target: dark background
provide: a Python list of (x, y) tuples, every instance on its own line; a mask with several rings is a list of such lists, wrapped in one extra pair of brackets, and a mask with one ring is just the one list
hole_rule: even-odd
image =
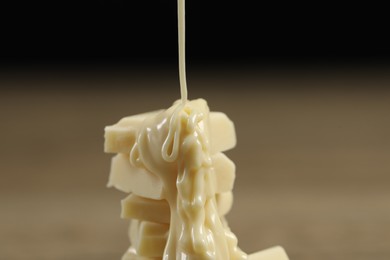
[[(187, 36), (187, 59), (189, 66), (204, 66), (208, 64), (235, 66), (253, 65), (276, 66), (380, 66), (389, 64), (390, 52), (387, 37), (389, 21), (384, 6), (354, 3), (352, 6), (342, 2), (291, 3), (247, 1), (197, 1), (186, 2)], [(78, 67), (149, 66), (162, 64), (176, 66), (177, 54), (177, 30), (176, 1), (129, 1), (119, 0), (111, 1), (97, 0), (95, 1), (14, 1), (0, 4), (1, 42), (0, 63), (3, 68), (39, 67)]]

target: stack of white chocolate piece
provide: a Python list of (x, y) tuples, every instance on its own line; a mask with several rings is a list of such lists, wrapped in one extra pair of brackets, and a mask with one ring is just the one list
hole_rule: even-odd
[[(164, 198), (164, 189), (163, 184), (159, 178), (142, 167), (136, 167), (130, 161), (130, 152), (136, 141), (137, 135), (146, 117), (161, 112), (157, 111), (123, 118), (116, 124), (105, 128), (105, 152), (118, 154), (113, 157), (108, 185), (129, 194), (121, 203), (122, 207), (121, 218), (131, 219), (129, 234), (131, 246), (121, 260), (135, 260), (162, 259), (168, 236), (170, 221), (170, 206)], [(224, 217), (230, 210), (233, 202), (232, 192), (235, 176), (235, 165), (223, 152), (234, 147), (236, 143), (236, 137), (233, 123), (224, 113), (216, 112), (209, 113), (211, 148), (211, 157), (216, 179), (215, 196), (218, 214), (222, 221), (226, 221)], [(282, 248), (277, 247), (248, 256), (250, 260), (284, 260), (288, 259)]]

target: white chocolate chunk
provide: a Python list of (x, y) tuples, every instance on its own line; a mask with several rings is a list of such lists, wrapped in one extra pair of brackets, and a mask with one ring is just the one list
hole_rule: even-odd
[(233, 189), (235, 177), (235, 165), (225, 154), (221, 153), (217, 153), (212, 156), (212, 160), (214, 169), (216, 176), (216, 193), (221, 193), (230, 191)]
[(134, 127), (139, 128), (142, 124), (146, 117), (154, 115), (164, 110), (155, 110), (157, 111), (153, 111), (139, 114), (125, 117), (123, 118), (116, 124), (114, 125), (125, 127)]
[(131, 116), (123, 118), (117, 123), (114, 125), (105, 127), (105, 136), (104, 151), (107, 153), (130, 153), (130, 151), (135, 142), (138, 130), (139, 130), (146, 117), (156, 114), (162, 110), (160, 110)]
[(209, 118), (210, 116), (210, 136), (211, 150), (211, 154), (216, 154), (214, 153), (226, 151), (235, 147), (236, 143), (236, 137), (234, 125), (232, 121), (227, 117), (227, 115), (221, 112), (211, 112)]
[(146, 257), (158, 257), (162, 255), (166, 244), (169, 230), (169, 225), (165, 224), (160, 224), (146, 221), (142, 221), (139, 228), (138, 240), (135, 244), (135, 249), (138, 255)]
[[(160, 223), (164, 223), (169, 224), (170, 220), (170, 209), (168, 204), (166, 200), (156, 200), (140, 197), (134, 194), (130, 194), (130, 195), (121, 201), (122, 210), (121, 215), (122, 218), (130, 218)], [(226, 205), (225, 198), (223, 198), (224, 201), (220, 204)]]
[(138, 219), (134, 219), (130, 221), (129, 229), (129, 233), (128, 233), (130, 241), (134, 244), (138, 239), (139, 228), (141, 221), (137, 220)]
[(111, 159), (111, 167), (107, 187), (114, 187), (119, 190), (125, 192), (131, 192), (131, 183), (133, 182), (132, 178), (131, 173), (128, 172), (132, 170), (131, 164), (130, 166), (126, 160), (126, 155), (122, 154), (118, 154)]
[(154, 199), (163, 199), (163, 190), (162, 183), (159, 178), (143, 168), (135, 167), (131, 164), (127, 155), (123, 154), (118, 154), (112, 158), (110, 175), (107, 187), (114, 187), (121, 191), (129, 193), (132, 192), (137, 195), (142, 197)]
[[(125, 153), (129, 154), (131, 149), (135, 142), (138, 131), (146, 117), (158, 113), (159, 111), (152, 112), (126, 117), (122, 119), (117, 123), (113, 125), (105, 127), (105, 140), (104, 149), (106, 153)], [(209, 116), (210, 130), (211, 154), (228, 150), (232, 148), (236, 145), (236, 136), (233, 122), (222, 112), (211, 112)]]
[[(138, 196), (133, 194), (131, 194), (121, 201), (121, 217), (128, 219), (130, 218), (135, 219), (131, 224), (130, 231), (130, 237), (131, 241), (135, 241), (135, 226), (139, 224), (135, 220), (141, 220), (154, 222), (159, 223), (170, 224), (170, 209), (168, 203), (164, 200), (156, 200), (144, 198)], [(227, 214), (232, 207), (233, 201), (233, 194), (230, 190), (229, 192), (227, 192), (216, 194), (216, 202), (219, 216), (223, 216)]]
[(131, 246), (123, 256), (121, 259), (122, 260), (161, 260), (161, 257), (148, 257), (138, 256), (135, 249), (132, 247)]
[(248, 260), (289, 260), (289, 259), (283, 248), (279, 246), (277, 246), (249, 255)]
[(132, 246), (130, 247), (122, 258), (122, 260), (144, 260), (161, 259), (161, 257), (148, 257), (152, 253), (141, 254), (143, 250), (147, 250), (149, 245), (145, 245), (145, 243), (150, 243), (151, 240), (154, 246), (159, 245), (154, 250), (160, 248), (161, 252), (161, 244), (166, 242), (169, 225), (160, 225), (156, 223), (142, 221), (133, 219), (130, 224), (129, 233), (130, 241), (132, 242)]
[(129, 153), (135, 142), (137, 134), (138, 129), (135, 127), (127, 127), (117, 126), (109, 126), (105, 127), (105, 140), (104, 151), (107, 153)]
[[(146, 198), (159, 200), (163, 199), (163, 186), (159, 178), (148, 171), (146, 169), (132, 166), (127, 155), (125, 154), (119, 154), (114, 156), (112, 160), (108, 187), (114, 187), (121, 191), (129, 193), (132, 192), (137, 195)], [(233, 188), (235, 176), (235, 165), (227, 156), (222, 153), (218, 153), (212, 156), (212, 159), (216, 177), (216, 193), (221, 193), (231, 191)]]
[(233, 202), (233, 194), (230, 190), (230, 192), (227, 192), (216, 194), (216, 200), (217, 208), (219, 216), (223, 216), (227, 214), (230, 210), (232, 208)]

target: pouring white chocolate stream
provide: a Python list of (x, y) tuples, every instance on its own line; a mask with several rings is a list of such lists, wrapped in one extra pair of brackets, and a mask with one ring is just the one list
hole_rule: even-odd
[(185, 49), (184, 0), (178, 0), (179, 75), (180, 79), (181, 100), (176, 101), (169, 109), (124, 118), (116, 124), (105, 128), (105, 151), (117, 153), (112, 162), (109, 185), (131, 194), (122, 201), (122, 218), (132, 218), (129, 234), (132, 244), (121, 260), (142, 260), (153, 259), (176, 260), (239, 260), (243, 259), (262, 260), (289, 260), (281, 247), (277, 247), (249, 256), (240, 250), (237, 245), (237, 238), (230, 230), (224, 217), (232, 206), (232, 191), (235, 174), (234, 164), (222, 152), (235, 147), (235, 135), (233, 123), (222, 113), (210, 112), (206, 102), (202, 99), (188, 101), (185, 67)]
[(179, 60), (179, 78), (181, 94), (181, 99), (182, 103), (185, 103), (188, 99), (186, 75), (185, 62), (185, 0), (178, 0), (178, 38)]

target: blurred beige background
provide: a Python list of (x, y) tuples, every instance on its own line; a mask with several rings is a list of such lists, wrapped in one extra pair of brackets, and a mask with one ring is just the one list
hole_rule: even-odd
[[(238, 141), (237, 147), (226, 154), (237, 164), (237, 176), (235, 186), (235, 203), (228, 217), (230, 226), (238, 237), (241, 248), (249, 253), (275, 245), (283, 245), (292, 260), (390, 260), (390, 69), (308, 70), (268, 70), (251, 68), (247, 70), (188, 71), (189, 99), (204, 97), (212, 110), (225, 112), (235, 123)], [(103, 153), (103, 128), (125, 116), (167, 107), (180, 96), (176, 70), (160, 70), (140, 71), (129, 69), (121, 71), (76, 73), (60, 72), (2, 73), (0, 77), (0, 124), (1, 128), (0, 171), (0, 260), (28, 259), (35, 260), (118, 260), (128, 246), (127, 221), (119, 219), (120, 201), (126, 195), (106, 187), (111, 155)]]

